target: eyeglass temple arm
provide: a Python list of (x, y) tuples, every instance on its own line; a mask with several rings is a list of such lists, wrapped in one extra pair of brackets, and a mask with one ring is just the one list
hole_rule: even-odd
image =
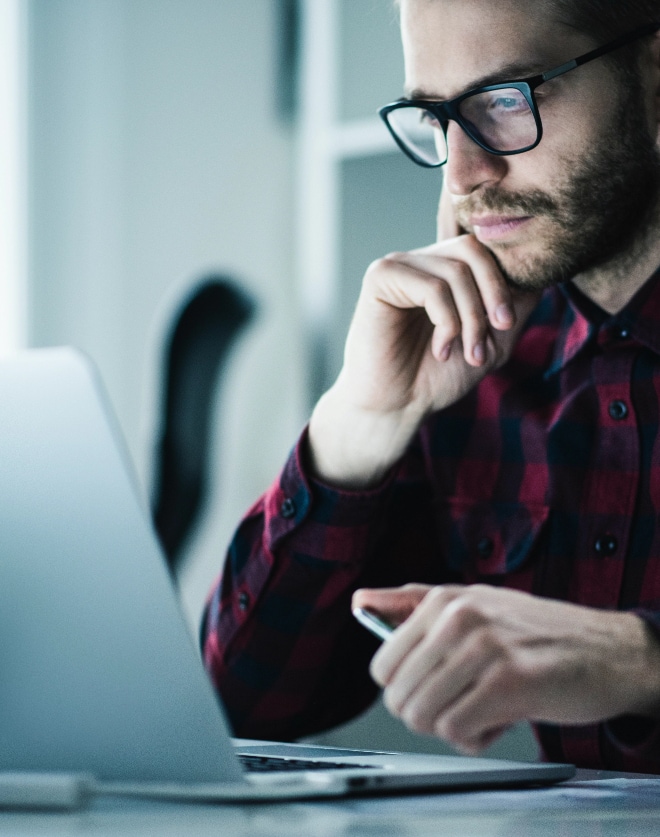
[(637, 39), (654, 33), (660, 29), (660, 22), (653, 22), (617, 38), (609, 43), (597, 48), (542, 74), (543, 81), (548, 81), (569, 71), (581, 65), (604, 55), (632, 42)]

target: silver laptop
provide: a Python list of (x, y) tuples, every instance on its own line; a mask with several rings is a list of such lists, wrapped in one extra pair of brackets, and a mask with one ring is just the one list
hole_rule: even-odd
[(515, 785), (558, 781), (574, 774), (571, 765), (531, 764), (447, 756), (409, 755), (232, 740), (220, 701), (205, 674), (195, 642), (185, 623), (115, 418), (92, 364), (74, 349), (32, 350), (0, 362), (0, 770), (85, 772), (94, 776), (100, 789), (182, 798), (230, 800), (317, 797), (408, 789)]

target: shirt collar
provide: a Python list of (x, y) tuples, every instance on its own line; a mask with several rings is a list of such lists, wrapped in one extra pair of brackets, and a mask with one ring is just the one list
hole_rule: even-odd
[(637, 341), (655, 353), (660, 355), (660, 267), (639, 290), (624, 309), (617, 316), (620, 322), (620, 327), (630, 329), (631, 338)]
[(641, 344), (660, 356), (660, 267), (644, 284), (621, 311), (613, 315), (607, 313), (586, 296), (571, 282), (561, 285), (560, 289), (567, 301), (560, 315), (553, 359), (548, 374), (552, 374), (562, 368), (584, 347), (593, 340), (604, 346), (614, 342), (620, 345), (625, 342)]

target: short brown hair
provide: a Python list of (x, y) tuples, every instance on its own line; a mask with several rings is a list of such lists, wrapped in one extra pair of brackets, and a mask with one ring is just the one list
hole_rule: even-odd
[(550, 0), (550, 7), (555, 8), (561, 20), (579, 30), (592, 36), (599, 41), (608, 41), (619, 35), (643, 25), (660, 19), (660, 0)]
[[(660, 22), (660, 0), (548, 0), (561, 21), (578, 30), (593, 37), (595, 42), (603, 44), (620, 35), (652, 22)], [(605, 57), (612, 67), (627, 77), (636, 76), (641, 40), (617, 50)]]
[[(608, 40), (644, 24), (660, 20), (660, 0), (540, 0), (541, 4), (555, 10), (561, 21), (587, 34), (591, 35), (597, 40)], [(400, 6), (400, 0), (394, 0), (395, 6)]]
[[(559, 21), (593, 38), (596, 45), (604, 44), (618, 36), (645, 24), (655, 22), (660, 23), (660, 0), (528, 0), (529, 4), (538, 3), (552, 10)], [(612, 66), (629, 77), (636, 74), (640, 42), (635, 42), (606, 56)], [(400, 0), (395, 0), (395, 5), (400, 6)]]

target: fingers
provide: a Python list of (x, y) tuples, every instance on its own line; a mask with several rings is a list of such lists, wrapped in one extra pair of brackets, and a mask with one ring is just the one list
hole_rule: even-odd
[(449, 742), (456, 748), (469, 755), (475, 755), (490, 745), (513, 725), (524, 718), (525, 713), (511, 697), (509, 690), (503, 688), (496, 675), (489, 674), (477, 680), (458, 697), (455, 702), (441, 709), (428, 708), (429, 715), (436, 715), (430, 725), (429, 732)]
[[(486, 326), (483, 308), (477, 295), (469, 285), (473, 285), (464, 266), (450, 261), (422, 266), (407, 263), (403, 256), (394, 255), (378, 262), (379, 274), (374, 298), (378, 301), (397, 308), (423, 308), (433, 328), (430, 349), (436, 360), (447, 361), (453, 345), (464, 332), (465, 358), (470, 365), (478, 366), (483, 363), (481, 351), (475, 347), (483, 345)], [(446, 276), (451, 276), (455, 281), (449, 282)], [(460, 300), (462, 316), (457, 304)], [(467, 286), (463, 288), (463, 276)], [(444, 277), (437, 276), (440, 271)]]
[[(381, 648), (372, 661), (371, 670), (375, 680), (384, 688), (385, 706), (414, 731), (441, 737), (466, 753), (477, 753), (490, 744), (512, 724), (524, 716), (528, 708), (520, 703), (526, 691), (522, 688), (512, 697), (509, 689), (516, 684), (507, 648), (494, 636), (483, 609), (471, 604), (470, 588), (446, 585), (428, 590), (407, 620)], [(387, 595), (405, 596), (404, 587), (394, 591), (382, 591)]]
[[(407, 671), (409, 676), (415, 676), (415, 683), (422, 679), (426, 673), (434, 669), (447, 649), (442, 647), (443, 622), (442, 614), (448, 604), (460, 595), (464, 588), (459, 585), (448, 585), (430, 588), (407, 620), (375, 656), (371, 665), (371, 673), (378, 684), (384, 687), (389, 686), (395, 677), (401, 681), (407, 679), (399, 674), (400, 667)], [(403, 591), (407, 588), (398, 588)]]
[[(414, 730), (439, 736), (466, 752), (477, 752), (492, 741), (507, 727), (522, 720), (570, 724), (593, 723), (630, 712), (635, 706), (649, 669), (649, 657), (639, 651), (638, 616), (605, 612), (565, 602), (541, 599), (524, 592), (485, 585), (446, 586), (429, 589), (409, 616), (381, 647), (370, 665), (375, 680), (384, 688), (385, 705)], [(636, 676), (638, 659), (644, 673)], [(653, 694), (657, 707), (657, 686)]]
[[(468, 739), (464, 735), (454, 741), (447, 738), (445, 740), (449, 741), (455, 749), (465, 755), (472, 756), (476, 756), (480, 754), (511, 728), (512, 725), (506, 724), (486, 731), (472, 738)], [(435, 733), (442, 737), (440, 733)]]
[(492, 256), (470, 236), (462, 236), (444, 244), (405, 253), (393, 253), (378, 262), (378, 289), (381, 301), (400, 307), (424, 307), (434, 328), (431, 349), (435, 358), (447, 361), (454, 346), (461, 342), (465, 361), (478, 368), (486, 362), (489, 352), (489, 325), (498, 330), (508, 330), (515, 324), (516, 318), (512, 295)]
[(410, 584), (397, 588), (361, 589), (356, 591), (353, 596), (352, 603), (352, 610), (360, 607), (374, 612), (381, 616), (390, 624), (399, 625), (408, 618), (431, 588), (427, 585), (417, 584)]
[(456, 651), (447, 648), (445, 643), (432, 631), (424, 637), (402, 662), (396, 672), (396, 677), (385, 692), (385, 704), (390, 711), (400, 716), (409, 727), (425, 734), (438, 734), (436, 727), (438, 719), (475, 683), (488, 661), (483, 659), (477, 638), (473, 638), (469, 645)]
[(472, 236), (462, 235), (441, 245), (436, 244), (408, 252), (412, 265), (418, 259), (420, 264), (433, 264), (427, 259), (451, 258), (466, 265), (469, 269), (482, 302), (482, 306), (492, 326), (499, 330), (506, 330), (512, 327), (516, 320), (513, 293), (503, 276), (492, 254)]

